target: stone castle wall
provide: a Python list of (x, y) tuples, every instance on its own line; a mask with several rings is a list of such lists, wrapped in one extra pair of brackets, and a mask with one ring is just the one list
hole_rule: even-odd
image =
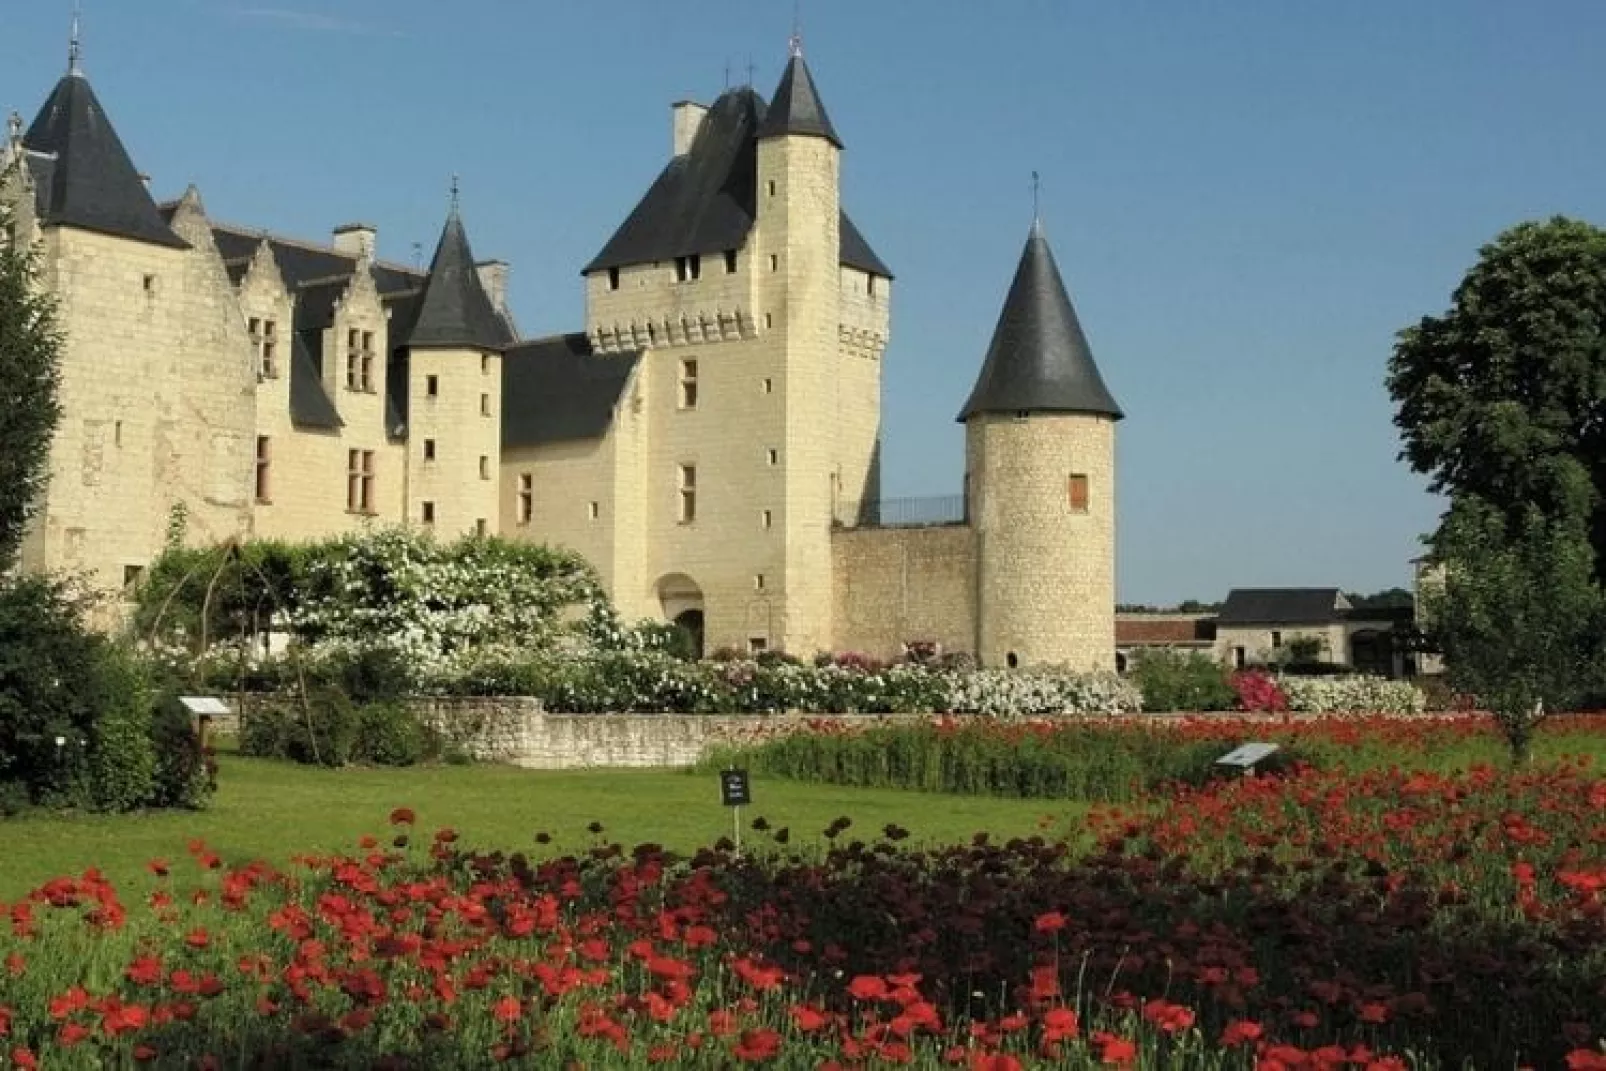
[(967, 525), (950, 525), (915, 528), (872, 528), (842, 529), (833, 533), (832, 542), (836, 616), (833, 648), (885, 659), (899, 656), (907, 642), (937, 642), (944, 653), (973, 653), (975, 642), (975, 531)]
[[(1114, 423), (1110, 418), (1077, 414), (1034, 413), (1028, 416), (978, 414), (967, 423), (967, 485), (977, 542), (977, 658), (984, 667), (1006, 666), (1012, 653), (1021, 666), (1062, 665), (1077, 671), (1114, 670), (1115, 541)], [(1072, 476), (1086, 477), (1086, 509), (1074, 508), (1069, 487)]]

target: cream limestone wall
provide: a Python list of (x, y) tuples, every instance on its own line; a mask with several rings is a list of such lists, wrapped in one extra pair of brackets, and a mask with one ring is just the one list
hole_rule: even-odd
[(833, 650), (858, 652), (885, 659), (901, 655), (905, 642), (936, 641), (945, 653), (972, 652), (975, 639), (975, 531), (967, 525), (914, 528), (869, 528), (837, 530), (832, 538), (836, 617)]
[(1215, 647), (1218, 659), (1225, 665), (1232, 666), (1236, 665), (1235, 648), (1243, 649), (1246, 664), (1263, 664), (1272, 658), (1279, 646), (1273, 639), (1280, 640), (1280, 646), (1285, 647), (1295, 638), (1314, 637), (1323, 643), (1322, 660), (1342, 663), (1349, 661), (1348, 629), (1340, 622), (1328, 626), (1308, 627), (1284, 626), (1257, 626), (1238, 627), (1218, 625)]
[(164, 402), (158, 429), (156, 480), (161, 499), (158, 505), (164, 517), (175, 503), (184, 503), (186, 541), (192, 545), (210, 545), (250, 533), (255, 459), (256, 413), (255, 375), (250, 344), (228, 275), (215, 245), (198, 193), (192, 187), (178, 206), (170, 226), (192, 249), (182, 258), (165, 300), (173, 303), (179, 329), (177, 345), (158, 357), (167, 361), (166, 377), (173, 391)]
[(839, 269), (839, 299), (838, 370), (835, 379), (835, 452), (833, 472), (833, 516), (838, 523), (852, 525), (859, 520), (866, 505), (880, 501), (880, 427), (882, 358), (888, 341), (890, 320), (890, 281), (845, 266)]
[(761, 319), (754, 315), (755, 283), (762, 269), (754, 264), (750, 238), (748, 245), (736, 250), (736, 271), (729, 271), (723, 251), (699, 255), (696, 280), (679, 281), (674, 260), (618, 268), (618, 289), (613, 289), (609, 271), (593, 272), (586, 277), (587, 333), (598, 352), (638, 351), (649, 348), (694, 346), (755, 339)]
[[(505, 537), (567, 548), (582, 554), (597, 570), (605, 586), (612, 590), (617, 586), (615, 510), (607, 508), (615, 498), (618, 463), (615, 436), (612, 432), (600, 438), (511, 448), (502, 455), (500, 531)], [(521, 518), (521, 485), (523, 477), (531, 478), (532, 508), (529, 522)], [(590, 503), (597, 502), (597, 517), (591, 517)]]
[[(434, 503), (433, 529), (443, 540), (480, 531), (495, 534), (503, 506), (499, 498), (501, 423), (501, 356), (469, 350), (413, 348), (410, 353), (408, 468), (406, 517), (411, 524), (423, 524), (423, 503)], [(434, 441), (435, 460), (426, 460), (427, 442)], [(430, 377), (435, 377), (436, 393), (429, 392)]]
[[(1013, 652), (1021, 666), (1064, 665), (1079, 671), (1114, 668), (1114, 422), (1105, 416), (1035, 413), (1022, 419), (1008, 414), (979, 414), (967, 423), (967, 483), (977, 535), (977, 657), (984, 666), (1003, 666)], [(1088, 508), (1084, 514), (1071, 511), (1068, 480), (1073, 473), (1088, 476)]]
[(627, 622), (659, 616), (662, 607), (653, 586), (657, 576), (649, 571), (654, 564), (649, 557), (649, 523), (661, 474), (652, 463), (650, 385), (639, 364), (615, 413), (609, 434), (613, 444), (615, 467), (613, 500), (603, 499), (599, 505), (603, 522), (611, 526), (615, 555), (613, 565), (611, 593), (617, 610)]
[[(191, 537), (228, 528), (228, 504), (246, 494), (242, 441), (251, 430), (225, 421), (210, 426), (208, 415), (189, 411), (180, 395), (178, 355), (185, 351), (192, 318), (217, 295), (186, 295), (183, 289), (193, 253), (55, 226), (42, 232), (42, 279), (56, 299), (63, 335), (60, 393), (63, 414), (51, 449), (50, 480), (43, 507), (42, 540), (34, 559), (45, 569), (88, 572), (97, 588), (115, 592), (156, 556), (165, 540), (170, 501), (184, 501), (196, 518), (190, 527)], [(220, 465), (217, 477), (198, 488), (173, 453), (195, 436), (206, 440), (206, 454)], [(244, 359), (244, 355), (224, 353), (219, 360)]]
[(840, 324), (839, 151), (824, 138), (789, 136), (762, 140), (758, 146), (758, 221), (753, 231), (760, 274), (758, 305), (764, 315), (772, 315), (777, 334), (770, 346), (782, 370), (776, 386), (783, 411), (780, 452), (785, 510), (775, 518), (785, 560), (784, 576), (768, 610), (784, 649), (806, 655), (829, 647), (833, 637), (833, 589), (831, 531), (835, 470), (841, 453), (835, 427)]

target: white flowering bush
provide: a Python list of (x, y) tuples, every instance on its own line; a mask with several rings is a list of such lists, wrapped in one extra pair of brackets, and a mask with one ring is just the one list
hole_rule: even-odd
[(1020, 672), (1003, 670), (979, 670), (974, 672), (947, 674), (949, 690), (946, 706), (947, 712), (985, 715), (1000, 718), (1016, 718), (1049, 715), (1111, 715), (1137, 713), (1143, 709), (1142, 695), (1136, 686), (1112, 673), (1081, 674), (1049, 671)]
[(1333, 677), (1306, 677), (1284, 676), (1277, 683), (1287, 700), (1289, 711), (1318, 714), (1341, 713), (1377, 713), (1401, 715), (1420, 714), (1426, 709), (1425, 694), (1411, 683), (1367, 676)]

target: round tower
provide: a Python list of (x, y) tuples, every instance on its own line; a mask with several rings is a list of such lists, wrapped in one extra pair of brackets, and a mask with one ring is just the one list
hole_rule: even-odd
[(966, 508), (976, 536), (975, 655), (987, 667), (1063, 666), (1079, 671), (1114, 669), (1115, 542), (1114, 425), (1123, 416), (1101, 377), (1039, 222), (1034, 222), (976, 385), (959, 418), (966, 426)]

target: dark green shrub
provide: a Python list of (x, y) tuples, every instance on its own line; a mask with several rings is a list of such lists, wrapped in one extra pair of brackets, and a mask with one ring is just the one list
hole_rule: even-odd
[(158, 807), (195, 809), (204, 805), (216, 788), (216, 767), (197, 734), (193, 717), (177, 700), (177, 696), (169, 693), (157, 700), (151, 715), (151, 731), (156, 757), (151, 804)]
[(83, 621), (84, 602), (61, 581), (34, 575), (0, 579), (0, 783), (16, 784), (31, 802), (56, 806), (91, 805), (89, 753), (104, 691), (103, 680), (107, 641), (88, 630)]
[(369, 648), (333, 660), (325, 666), (320, 676), (321, 681), (338, 690), (356, 704), (393, 701), (407, 696), (413, 688), (412, 672), (406, 658), (391, 648)]
[(154, 738), (152, 720), (152, 694), (150, 682), (140, 665), (125, 652), (108, 644), (102, 651), (97, 702), (101, 709), (91, 734), (88, 757), (90, 799), (97, 809), (116, 812), (133, 810), (148, 805), (162, 806), (157, 789), (158, 741)]
[(1191, 652), (1165, 649), (1143, 651), (1132, 675), (1143, 696), (1143, 710), (1150, 712), (1189, 711), (1221, 711), (1235, 709), (1236, 697), (1224, 667), (1208, 656)]
[(286, 757), (300, 763), (337, 767), (347, 765), (352, 759), (358, 736), (359, 724), (356, 709), (347, 695), (334, 687), (316, 688), (308, 698), (311, 725), (300, 711), (289, 722), (286, 744)]
[(412, 766), (428, 757), (431, 734), (415, 715), (400, 702), (368, 703), (357, 712), (358, 727), (353, 756), (356, 761), (386, 766)]
[(255, 757), (284, 759), (288, 757), (289, 741), (292, 730), (292, 720), (300, 716), (299, 705), (291, 698), (276, 697), (255, 705), (241, 714), (238, 744), (241, 754)]

